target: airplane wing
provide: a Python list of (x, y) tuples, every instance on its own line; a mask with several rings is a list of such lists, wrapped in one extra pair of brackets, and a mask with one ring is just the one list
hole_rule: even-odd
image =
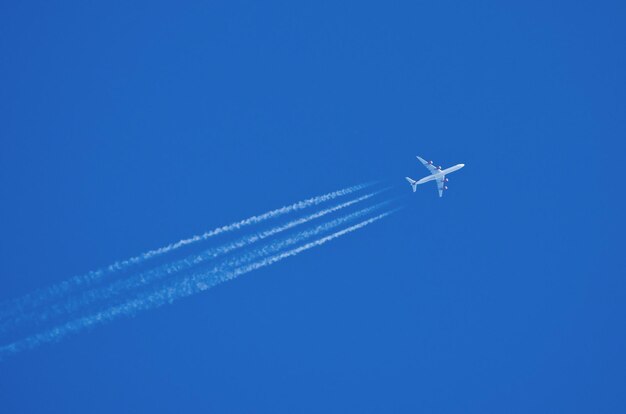
[(444, 189), (445, 189), (445, 176), (443, 176), (436, 179), (439, 195), (439, 197), (442, 197)]
[(417, 157), (417, 158), (428, 170), (431, 174), (435, 174), (439, 172), (439, 171), (436, 166), (433, 165), (432, 162), (429, 162), (418, 156)]

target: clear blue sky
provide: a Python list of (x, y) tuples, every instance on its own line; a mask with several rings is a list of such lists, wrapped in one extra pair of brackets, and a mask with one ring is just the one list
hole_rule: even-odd
[(626, 285), (623, 247), (626, 38), (624, 2), (394, 2), (158, 2), (14, 2), (0, 4), (0, 201), (0, 301), (223, 224), (311, 196), (369, 180), (382, 180), (410, 193), (402, 177), (426, 175), (413, 156), (420, 154), (445, 166), (463, 162), (467, 167), (450, 177), (450, 190), (439, 200), (433, 184), (409, 196), (401, 213), (337, 241), (174, 304), (101, 327), (15, 357), (0, 364), (0, 411), (8, 413), (213, 412), (225, 413), (414, 412), (447, 413), (626, 412)]

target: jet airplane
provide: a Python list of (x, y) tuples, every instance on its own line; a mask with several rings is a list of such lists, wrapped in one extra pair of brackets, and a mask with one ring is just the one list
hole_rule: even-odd
[(405, 177), (412, 187), (413, 191), (415, 193), (417, 185), (432, 181), (436, 181), (440, 198), (442, 197), (443, 191), (449, 189), (445, 184), (448, 180), (447, 175), (464, 167), (466, 164), (458, 164), (443, 170), (441, 166), (435, 167), (432, 161), (427, 161), (417, 155), (417, 159), (427, 168), (431, 175), (425, 177), (417, 181), (409, 177)]

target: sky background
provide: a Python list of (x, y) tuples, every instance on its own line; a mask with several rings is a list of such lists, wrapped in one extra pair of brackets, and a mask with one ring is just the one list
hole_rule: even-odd
[[(623, 252), (626, 65), (625, 2), (378, 2), (83, 2), (17, 2), (0, 4), (0, 232), (0, 300), (5, 300), (203, 231), (315, 195), (373, 179), (409, 193), (403, 211), (351, 235), (187, 299), (20, 354), (0, 364), (0, 411), (8, 413), (213, 412), (221, 413), (418, 412), (447, 413), (626, 412), (626, 265)], [(466, 168), (450, 176), (449, 191), (439, 200), (434, 184), (422, 186), (413, 195), (403, 176), (426, 176), (415, 154), (445, 166), (465, 162)]]

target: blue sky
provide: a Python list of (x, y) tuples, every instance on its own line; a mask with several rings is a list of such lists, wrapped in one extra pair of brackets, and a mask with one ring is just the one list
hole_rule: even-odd
[(626, 54), (625, 4), (618, 2), (525, 2), (515, 5), (498, 2), (297, 3), (291, 2), (105, 2), (24, 2), (0, 5), (1, 94), (0, 214), (0, 300), (6, 300), (147, 250), (276, 207), (364, 181), (382, 180), (396, 195), (411, 191), (402, 177), (427, 174), (414, 158), (418, 154), (445, 166), (463, 162), (467, 167), (450, 177), (449, 191), (439, 200), (433, 184), (404, 199), (405, 210), (356, 233), (169, 306), (118, 321), (11, 358), (0, 365), (0, 410), (4, 412), (442, 412), (620, 412), (626, 410), (625, 264), (623, 254), (623, 173)]

